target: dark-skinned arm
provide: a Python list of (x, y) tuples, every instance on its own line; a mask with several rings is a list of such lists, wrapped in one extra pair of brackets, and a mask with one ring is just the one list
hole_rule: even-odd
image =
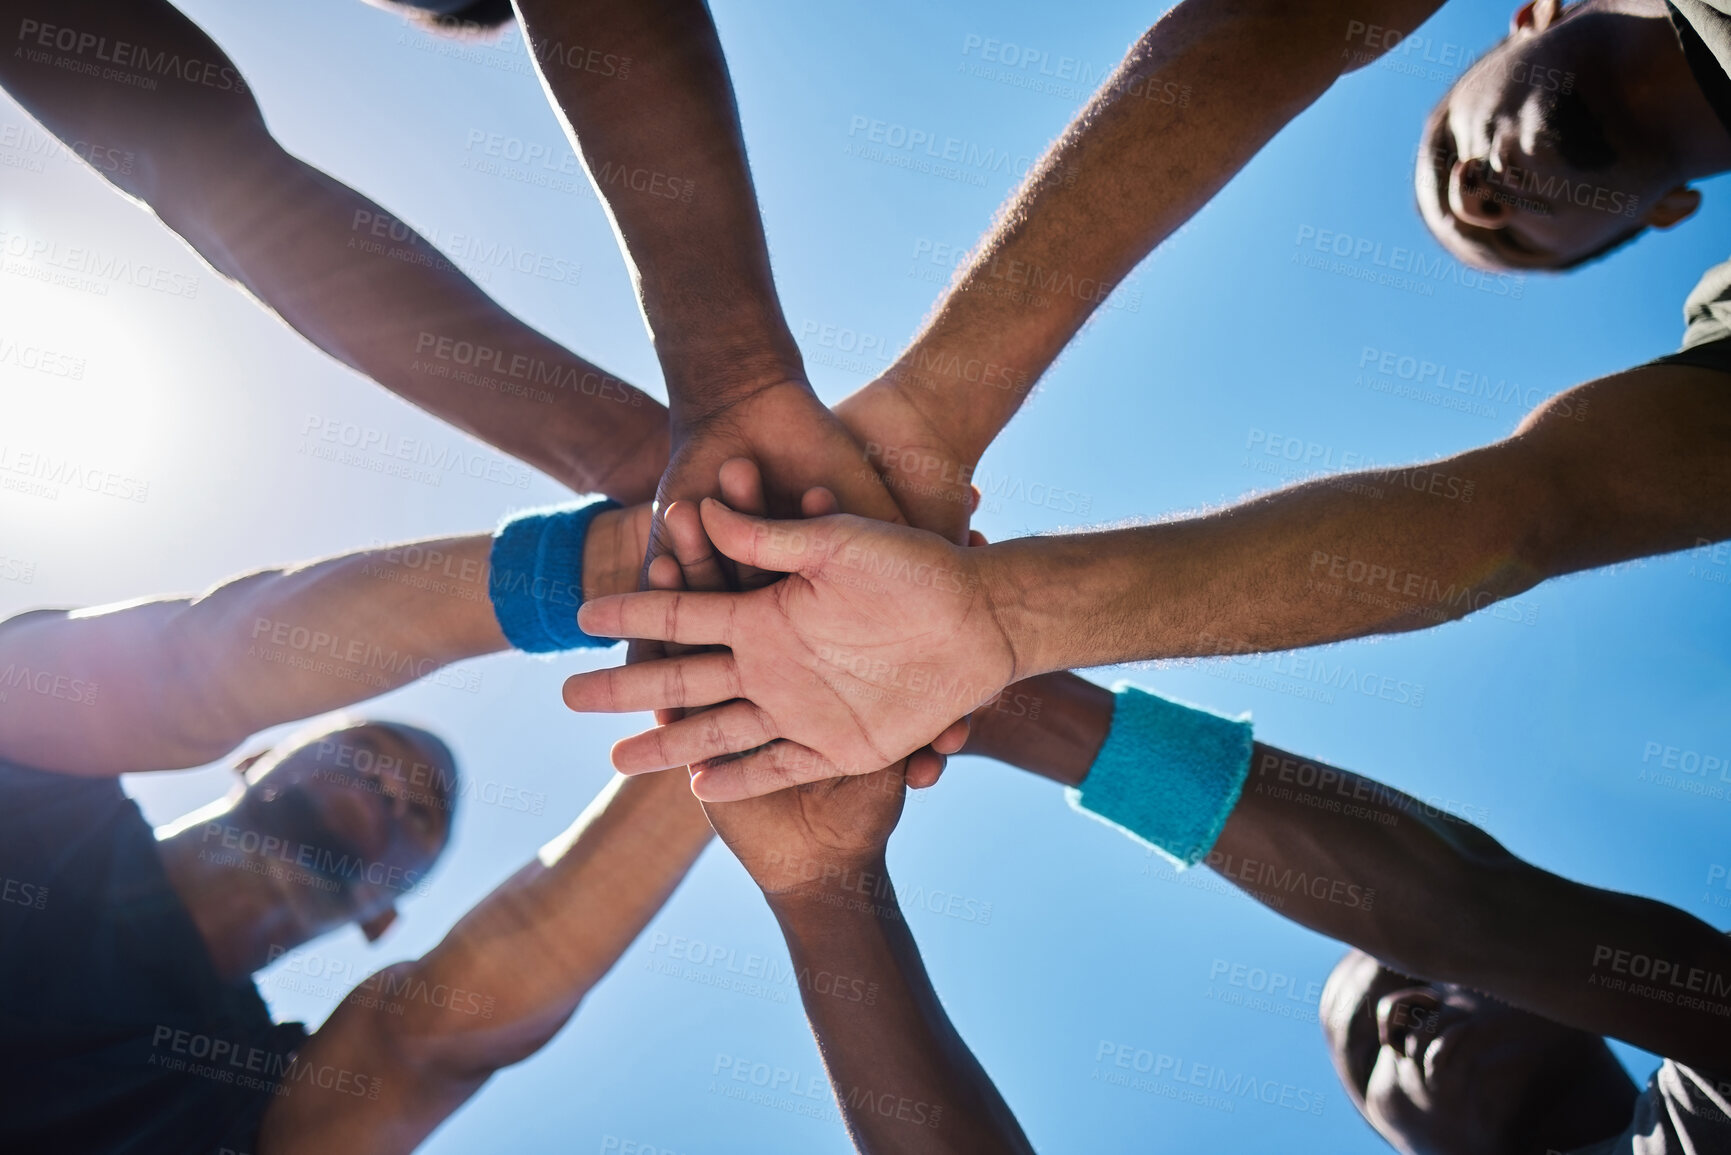
[[(273, 138), (241, 73), (205, 33), (165, 0), (60, 0), (55, 5), (0, 0), (0, 20), (10, 42), (0, 56), (0, 85), (50, 132), (89, 158), (92, 167), (119, 190), (143, 203), (215, 268), (326, 353), (425, 410), (581, 492), (602, 492), (628, 505), (651, 497), (667, 453), (666, 413), (654, 399), (583, 359), (507, 312), (414, 229), (363, 195), (288, 153)], [(150, 85), (100, 80), (54, 63), (55, 59), (132, 72)], [(161, 72), (160, 61), (177, 60), (178, 71)]]
[[(1574, 883), (1517, 858), (1479, 828), (1368, 778), (1257, 743), (1243, 794), (1205, 863), (1249, 896), (1300, 925), (1353, 945), (1402, 972), (1470, 987), (1555, 1021), (1711, 1070), (1731, 1068), (1731, 1038), (1709, 1004), (1731, 1004), (1731, 941), (1713, 927), (1666, 903)], [(976, 715), (968, 752), (993, 757), (1070, 786), (1083, 781), (1111, 726), (1113, 694), (1070, 674), (1052, 674), (1017, 683), (1009, 692), (1039, 699), (1038, 719), (989, 707)], [(1631, 994), (1630, 968), (1639, 957), (1650, 987), (1670, 993), (1667, 999)]]
[[(904, 806), (908, 763), (900, 763), (872, 774), (815, 783), (738, 802), (704, 804), (711, 824), (762, 890), (784, 933), (803, 1002), (848, 1132), (861, 1152), (1026, 1152), (1032, 1150), (997, 1088), (956, 1031), (933, 988), (888, 878), (884, 852)], [(667, 590), (716, 588), (723, 581), (691, 506), (679, 502), (667, 511), (671, 553), (648, 566), (649, 584)], [(757, 508), (762, 498), (750, 472), (730, 467), (720, 484), (744, 508)], [(819, 516), (833, 507), (833, 494), (807, 494), (806, 513)]]
[[(896, 519), (900, 512), (874, 471), (861, 469), (861, 448), (809, 388), (802, 360), (777, 297), (729, 74), (713, 21), (703, 0), (518, 0), (524, 32), (544, 85), (614, 223), (666, 381), (670, 405), (672, 457), (659, 492), (659, 506), (716, 495), (719, 466), (736, 455), (755, 461), (761, 468), (771, 509), (790, 516), (808, 487), (827, 485), (850, 513)], [(659, 519), (653, 552), (664, 549)], [(623, 72), (605, 60), (630, 61)]]
[(501, 1068), (524, 1060), (545, 1046), (661, 908), (709, 841), (710, 829), (681, 772), (636, 779), (614, 779), (575, 823), (478, 904), (423, 958), (389, 967), (356, 989), (296, 1054), (297, 1065), (362, 1073), (372, 1079), (377, 1098), (324, 1090), (313, 1080), (290, 1081), (292, 1092), (274, 1100), (260, 1127), (260, 1155), (307, 1151), (380, 1155), (410, 1152)]
[[(860, 1152), (905, 1155), (923, 1152), (1023, 1153), (1034, 1150), (993, 1082), (955, 1029), (936, 994), (900, 908), (882, 856), (845, 866), (825, 861), (820, 882), (766, 895), (784, 934), (808, 1016), (848, 1130)], [(853, 779), (884, 789), (901, 787), (882, 778)]]

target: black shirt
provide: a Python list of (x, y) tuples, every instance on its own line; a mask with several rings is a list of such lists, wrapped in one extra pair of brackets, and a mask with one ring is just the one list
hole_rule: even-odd
[(1679, 352), (1655, 359), (1651, 364), (1674, 364), (1731, 372), (1731, 261), (1726, 261), (1708, 270), (1686, 300), (1684, 307), (1684, 338)]
[(251, 1153), (260, 1120), (306, 1031), (299, 1023), (275, 1024), (251, 981), (227, 982), (219, 976), (188, 911), (170, 885), (150, 827), (116, 781), (50, 774), (0, 762), (0, 1152)]

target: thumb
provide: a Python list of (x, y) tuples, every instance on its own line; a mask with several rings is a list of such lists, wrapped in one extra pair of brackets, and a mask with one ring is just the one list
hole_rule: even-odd
[(713, 498), (706, 498), (700, 507), (703, 526), (715, 548), (734, 561), (764, 569), (783, 573), (812, 572), (821, 567), (826, 554), (824, 539), (814, 531), (814, 521), (779, 521), (748, 516), (737, 512)]

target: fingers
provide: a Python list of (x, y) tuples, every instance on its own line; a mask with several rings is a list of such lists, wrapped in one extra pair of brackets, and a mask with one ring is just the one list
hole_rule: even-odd
[(714, 803), (739, 801), (775, 792), (789, 787), (839, 777), (838, 768), (807, 747), (785, 740), (779, 740), (735, 758), (715, 760), (692, 766), (691, 788), (701, 801)]
[(740, 700), (622, 740), (613, 747), (612, 760), (616, 769), (626, 774), (656, 771), (717, 758), (754, 749), (772, 741), (778, 736), (765, 713), (750, 702)]
[[(723, 501), (734, 510), (755, 517), (767, 517), (768, 507), (761, 470), (756, 462), (748, 458), (732, 458), (722, 464), (718, 479)], [(744, 564), (732, 564), (734, 588), (749, 589), (769, 584), (778, 578), (775, 572)]]
[(713, 499), (704, 499), (701, 510), (703, 525), (716, 549), (734, 561), (781, 573), (801, 572), (802, 568), (822, 565), (822, 551), (813, 549), (814, 536), (808, 522), (768, 520), (744, 515)]
[[(652, 560), (645, 571), (647, 586), (652, 589), (681, 590), (685, 588), (683, 570), (673, 555), (664, 554)], [(685, 711), (676, 708), (654, 710), (654, 717), (657, 725), (667, 725), (682, 718)], [(666, 656), (667, 647), (661, 643), (651, 643), (663, 652), (640, 657), (640, 661), (654, 660)]]
[(801, 516), (806, 518), (823, 517), (840, 511), (839, 501), (832, 490), (822, 486), (818, 486), (807, 490), (801, 499)]
[(924, 789), (936, 784), (942, 774), (948, 760), (928, 746), (910, 756), (907, 761), (906, 782), (910, 789)]
[(740, 697), (736, 663), (730, 652), (713, 651), (576, 674), (564, 681), (563, 695), (566, 706), (576, 712), (611, 713), (711, 705)]
[(681, 563), (673, 554), (663, 554), (651, 560), (646, 570), (646, 584), (648, 589), (669, 590), (682, 590), (687, 588)]
[(595, 599), (583, 605), (578, 612), (579, 625), (594, 636), (669, 641), (690, 645), (732, 645), (737, 598), (733, 594), (654, 590)]
[(761, 470), (755, 461), (748, 458), (736, 457), (724, 462), (719, 472), (719, 483), (723, 500), (732, 508), (749, 515), (761, 517), (766, 515), (768, 510)]
[(979, 531), (971, 528), (968, 532), (968, 538), (967, 545), (970, 547), (981, 547), (989, 544), (987, 539), (984, 534)]
[(932, 750), (941, 755), (949, 755), (959, 753), (966, 744), (971, 730), (971, 715), (962, 718), (953, 723), (937, 736), (930, 744)]
[[(702, 524), (697, 506), (691, 502), (677, 501), (667, 507), (664, 517), (671, 552), (683, 572), (684, 588), (701, 591), (720, 591), (728, 588), (728, 578)], [(677, 586), (660, 586), (651, 581), (651, 588), (681, 588)]]

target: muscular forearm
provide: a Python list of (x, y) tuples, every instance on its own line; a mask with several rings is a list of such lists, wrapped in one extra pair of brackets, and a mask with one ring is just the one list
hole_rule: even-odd
[[(504, 311), (419, 233), (362, 195), (286, 153), (271, 136), (243, 78), (219, 46), (166, 0), (60, 0), (49, 13), (41, 5), (0, 0), (18, 51), (0, 55), (0, 84), (56, 137), (77, 149), (103, 178), (147, 205), (222, 274), (231, 278), (321, 349), (420, 406), (580, 491), (600, 491), (627, 503), (648, 499), (666, 455), (665, 415), (653, 400), (563, 348)], [(189, 63), (188, 78), (166, 76), (146, 89), (92, 82), (78, 70), (54, 66), (56, 35), (87, 63), (111, 53)], [(574, 282), (576, 265), (543, 255), (536, 270), (553, 281)], [(466, 232), (444, 241), (460, 254), (478, 248)], [(311, 417), (303, 433), (320, 436), (325, 426)]]
[(419, 980), (473, 992), (485, 1002), (485, 1014), (448, 1014), (433, 1006), (418, 1007), (401, 1028), (434, 1050), (429, 1061), (458, 1078), (482, 1074), (532, 1055), (551, 1038), (665, 903), (708, 842), (712, 831), (681, 770), (637, 778), (614, 778), (577, 821), (468, 913), (435, 949), (412, 967)]
[[(205, 167), (199, 180), (165, 188), (152, 207), (221, 272), (231, 277), (318, 347), (407, 400), (581, 492), (602, 492), (627, 504), (648, 499), (667, 456), (666, 413), (657, 401), (573, 353), (506, 311), (415, 229), (345, 185), (261, 140), (226, 155), (220, 171)], [(575, 265), (548, 257), (543, 266), (575, 281)], [(309, 418), (308, 437), (322, 436), (325, 424)], [(465, 237), (446, 239), (461, 252)]]
[[(1666, 903), (1582, 885), (1540, 869), (1508, 852), (1487, 833), (1451, 812), (1459, 806), (1423, 801), (1367, 778), (1257, 743), (1243, 794), (1205, 863), (1247, 894), (1290, 920), (1359, 948), (1399, 971), (1463, 985), (1563, 1023), (1712, 1069), (1723, 1069), (1731, 1053), (1723, 1028), (1715, 1023), (1711, 985), (1731, 983), (1731, 944), (1712, 927)], [(1644, 997), (1628, 984), (1630, 958), (1645, 958), (1655, 989), (1667, 997)]]
[(185, 672), (223, 688), (220, 695), (191, 695), (211, 706), (210, 715), (232, 735), (250, 734), (271, 725), (339, 708), (423, 678), (449, 664), (507, 648), (488, 599), (490, 535), (482, 534), (366, 550), (293, 568), (257, 573), (219, 586), (186, 604), (174, 631), (193, 667)]
[(1379, 500), (1359, 495), (1379, 479), (1364, 475), (1302, 485), (1206, 516), (1110, 532), (1025, 539), (988, 547), (1013, 645), (1018, 675), (1160, 658), (1222, 655), (1299, 648), (1371, 634), (1416, 629), (1448, 621), (1528, 588), (1547, 574), (1524, 555), (1519, 508), (1499, 508), (1489, 495), (1469, 506), (1381, 485)]
[[(1616, 968), (1637, 955), (1666, 965), (1674, 993), (1702, 995), (1716, 976), (1731, 976), (1731, 947), (1713, 928), (1664, 903), (1583, 886), (1523, 862), (1458, 814), (1461, 804), (1417, 799), (1382, 783), (1259, 743), (1253, 749), (1249, 778), (1205, 864), (1257, 901), (1300, 925), (1358, 947), (1400, 971), (1471, 987), (1551, 1018), (1718, 1070), (1731, 1055), (1708, 1013), (1686, 998), (1662, 1003), (1625, 993)], [(1010, 708), (977, 713), (968, 752), (990, 756), (1070, 786), (1082, 783), (1111, 726), (1113, 703), (1109, 691), (1070, 675), (1057, 673), (1016, 684), (1004, 693)], [(1038, 718), (1027, 717), (1032, 702), (1039, 702)]]
[[(695, 419), (727, 398), (765, 383), (804, 379), (801, 360), (777, 301), (731, 86), (714, 25), (702, 0), (665, 0), (628, 4), (594, 0), (520, 0), (525, 31), (545, 86), (572, 133), (576, 146), (615, 223), (638, 286), (642, 308), (665, 373), (675, 420)], [(591, 65), (592, 51), (629, 61), (628, 71)]]
[(1283, 126), (1318, 97), (1349, 64), (1342, 50), (1348, 17), (1411, 29), (1438, 6), (1437, 0), (1405, 0), (1344, 8), (1332, 3), (1297, 5), (1266, 0), (1186, 0), (1166, 14), (1139, 41), (1016, 191), (924, 328), (886, 376), (952, 435), (973, 463), (1017, 409), (1035, 382), (1109, 293), (1155, 246), (1201, 207)]
[(951, 1024), (929, 980), (881, 859), (861, 870), (844, 872), (839, 885), (772, 897), (771, 906), (783, 929), (808, 1016), (847, 1127), (859, 1151), (913, 1155), (920, 1152), (1030, 1152), (1032, 1148), (993, 1083)]
[[(47, 686), (63, 685), (65, 692), (13, 696), (0, 702), (0, 756), (67, 773), (114, 774), (195, 766), (220, 756), (258, 730), (364, 701), (457, 662), (506, 648), (489, 596), (491, 535), (482, 534), (364, 550), (295, 567), (254, 572), (223, 583), (200, 596), (129, 603), (74, 612), (27, 615), (0, 628), (0, 661), (52, 674)], [(581, 584), (584, 598), (632, 589), (647, 537), (648, 507), (599, 514), (589, 525)]]
[(1103, 533), (1023, 539), (985, 547), (983, 580), (1016, 653), (1018, 675), (1128, 661), (1292, 649), (1372, 634), (1423, 628), (1455, 619), (1558, 575), (1730, 537), (1731, 409), (1722, 372), (1649, 365), (1580, 386), (1541, 404), (1508, 439), (1440, 461), (1329, 477), (1286, 488), (1211, 514)]
[(63, 614), (27, 615), (0, 628), (0, 659), (51, 672), (81, 692), (40, 696), (36, 702), (0, 702), (4, 755), (46, 769), (85, 774), (113, 774), (195, 766), (220, 756), (258, 730), (367, 699), (456, 662), (505, 647), (487, 596), (487, 535), (359, 552), (298, 567), (255, 572), (220, 584), (201, 596), (120, 604)]
[(476, 906), (423, 958), (386, 969), (344, 1002), (296, 1058), (300, 1062), (376, 1073), (379, 1096), (372, 1100), (329, 1094), (296, 1095), (278, 1100), (266, 1116), (260, 1150), (410, 1151), (502, 1067), (523, 1060), (546, 1045), (669, 897), (706, 844), (711, 830), (681, 771), (610, 783), (574, 824)]
[(1563, 527), (1549, 514), (1552, 488), (1517, 476), (1496, 446), (1409, 470), (1346, 475), (1297, 485), (1212, 514), (1109, 532), (1024, 539), (987, 546), (988, 572), (1015, 650), (1019, 675), (1148, 659), (1220, 655), (1299, 648), (1377, 633), (1418, 629), (1448, 621), (1520, 592), (1558, 571), (1547, 535)]

